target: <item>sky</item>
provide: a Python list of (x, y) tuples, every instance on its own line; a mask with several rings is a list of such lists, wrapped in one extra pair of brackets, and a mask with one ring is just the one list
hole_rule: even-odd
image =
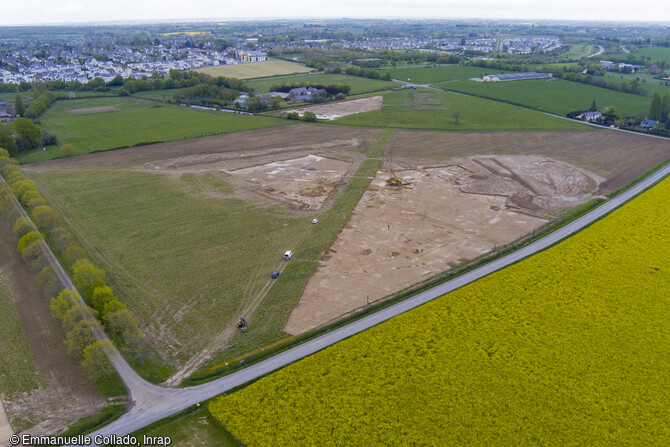
[(579, 20), (634, 21), (650, 21), (670, 23), (670, 3), (666, 0), (648, 0), (639, 3), (628, 0), (591, 1), (577, 0), (546, 1), (542, 0), (301, 0), (131, 0), (97, 1), (87, 0), (0, 0), (0, 25), (76, 23), (119, 21), (147, 21), (185, 19), (230, 20), (235, 19), (290, 18), (463, 18)]

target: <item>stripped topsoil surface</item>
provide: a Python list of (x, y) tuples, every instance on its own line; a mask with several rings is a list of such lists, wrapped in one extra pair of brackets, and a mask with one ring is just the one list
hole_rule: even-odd
[(298, 112), (300, 116), (303, 116), (305, 111), (310, 111), (314, 113), (318, 119), (335, 120), (335, 119), (354, 114), (372, 111), (381, 109), (383, 104), (383, 95), (369, 97), (327, 104), (323, 104), (285, 111), (280, 112), (284, 115), (291, 112)]
[(67, 354), (64, 343), (65, 336), (60, 321), (50, 315), (49, 306), (50, 296), (37, 285), (36, 279), (15, 250), (15, 238), (8, 223), (3, 218), (0, 222), (0, 268), (7, 277), (12, 297), (18, 311), (19, 322), (28, 342), (35, 366), (44, 383), (42, 387), (27, 393), (13, 394), (3, 394), (3, 404), (13, 426), (21, 428), (25, 423), (32, 426), (24, 432), (37, 435), (58, 433), (80, 418), (94, 414), (106, 405), (107, 401), (95, 384), (84, 375), (76, 359)]
[[(358, 204), (351, 219), (322, 259), (290, 316), (284, 330), (291, 334), (297, 334), (329, 322), (351, 311), (429, 278), (523, 236), (547, 221), (553, 214), (593, 198), (603, 178), (578, 167), (544, 157), (510, 155), (454, 159), (446, 164), (409, 169), (387, 162), (387, 170), (378, 172), (373, 182)], [(400, 178), (399, 186), (391, 184), (391, 178)]]
[(624, 185), (638, 177), (659, 163), (670, 158), (670, 141), (623, 132), (602, 129), (598, 130), (518, 132), (454, 132), (412, 131), (400, 130), (395, 132), (387, 147), (387, 156), (394, 160), (404, 160), (408, 165), (432, 163), (476, 155), (539, 155), (570, 163), (595, 173), (607, 179), (600, 186), (600, 193), (606, 193)]

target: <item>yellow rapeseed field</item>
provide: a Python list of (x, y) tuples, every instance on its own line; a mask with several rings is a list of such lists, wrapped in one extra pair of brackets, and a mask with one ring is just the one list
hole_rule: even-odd
[(617, 211), (555, 247), (300, 361), (235, 393), (212, 400), (208, 409), (240, 440), (248, 446), (410, 445), (555, 446), (670, 446), (670, 222), (670, 178), (666, 180)]

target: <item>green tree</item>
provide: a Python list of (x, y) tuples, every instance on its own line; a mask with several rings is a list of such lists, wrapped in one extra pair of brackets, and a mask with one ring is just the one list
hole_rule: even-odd
[(116, 311), (104, 314), (103, 319), (106, 327), (113, 332), (120, 334), (125, 334), (132, 335), (134, 332), (139, 330), (139, 324), (137, 319), (127, 307)]
[(60, 150), (61, 154), (62, 154), (67, 157), (73, 156), (75, 152), (75, 148), (70, 144), (68, 143), (61, 145)]
[(662, 116), (662, 104), (660, 95), (656, 92), (654, 94), (647, 118), (654, 120), (660, 120)]
[(454, 120), (455, 124), (458, 124), (458, 120), (459, 120), (461, 116), (461, 112), (457, 110), (455, 110), (452, 112), (452, 116)]
[(41, 144), (43, 138), (42, 131), (39, 126), (33, 123), (30, 119), (24, 118), (17, 118), (14, 122), (14, 126), (18, 134), (26, 140), (27, 140), (30, 145), (30, 147), (34, 148)]
[(85, 253), (83, 249), (77, 246), (69, 246), (65, 251), (63, 256), (68, 265), (71, 266), (75, 264), (78, 261), (85, 258)]
[(101, 329), (99, 324), (96, 320), (89, 319), (85, 320), (82, 320), (74, 324), (74, 325), (68, 332), (66, 336), (65, 343), (66, 348), (69, 354), (82, 359), (83, 353), (87, 346), (96, 342), (96, 338), (93, 331)]
[(61, 221), (57, 213), (53, 209), (48, 206), (43, 205), (35, 207), (32, 213), (32, 216), (36, 223), (41, 227), (48, 230), (51, 230), (61, 225)]
[(663, 98), (661, 104), (661, 120), (665, 121), (668, 117), (670, 114), (670, 94), (666, 93)]
[(91, 306), (99, 312), (103, 317), (103, 322), (106, 315), (105, 308), (106, 305), (113, 300), (116, 300), (113, 290), (109, 287), (105, 285), (101, 285), (94, 288), (91, 293)]
[(76, 292), (72, 290), (68, 289), (64, 289), (56, 296), (52, 298), (49, 306), (51, 315), (61, 320), (63, 320), (68, 311), (73, 307), (78, 300)]
[(72, 268), (73, 274), (73, 281), (76, 287), (85, 293), (89, 293), (92, 292), (92, 287), (103, 285), (105, 276), (104, 271), (94, 266), (85, 258), (74, 263)]
[(10, 155), (15, 155), (17, 152), (17, 147), (14, 141), (7, 131), (3, 128), (5, 127), (0, 124), (0, 148), (7, 150)]
[(33, 225), (31, 221), (26, 217), (19, 217), (14, 223), (12, 228), (13, 232), (17, 238), (21, 239), (26, 234), (35, 230)]
[(114, 373), (114, 368), (108, 357), (113, 349), (113, 347), (110, 341), (96, 341), (96, 342), (86, 347), (83, 352), (83, 358), (81, 364), (89, 373), (89, 376), (93, 379), (107, 378)]
[(17, 245), (17, 251), (21, 254), (27, 246), (38, 240), (44, 240), (44, 235), (36, 231), (30, 231), (20, 238)]
[(310, 111), (305, 111), (303, 115), (303, 121), (310, 122), (315, 122), (317, 121), (317, 117), (315, 113)]
[(22, 101), (20, 93), (15, 96), (15, 102), (14, 106), (16, 115), (23, 117), (25, 113), (25, 107)]

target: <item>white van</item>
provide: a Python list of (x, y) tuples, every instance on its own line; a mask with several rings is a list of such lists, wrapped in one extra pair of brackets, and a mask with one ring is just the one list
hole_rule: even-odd
[(292, 256), (292, 251), (289, 250), (284, 253), (283, 259), (286, 261), (288, 261)]

